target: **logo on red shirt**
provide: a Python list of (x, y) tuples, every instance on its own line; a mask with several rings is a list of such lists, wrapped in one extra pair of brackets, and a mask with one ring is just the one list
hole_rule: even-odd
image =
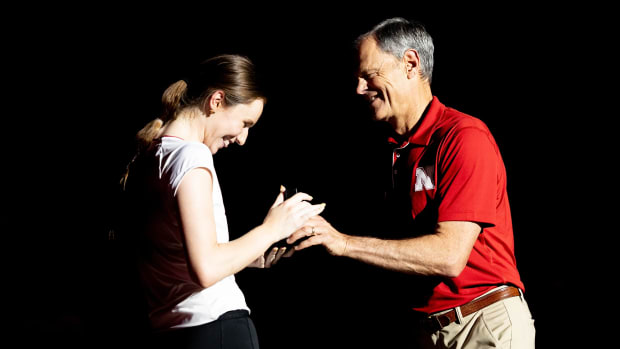
[(435, 184), (433, 183), (434, 175), (434, 165), (427, 166), (421, 167), (416, 168), (415, 175), (415, 182), (414, 191), (417, 192), (425, 190), (431, 190), (435, 189)]

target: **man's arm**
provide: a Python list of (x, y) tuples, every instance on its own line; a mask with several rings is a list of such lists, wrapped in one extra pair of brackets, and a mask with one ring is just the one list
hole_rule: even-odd
[(438, 223), (434, 232), (430, 234), (413, 238), (398, 240), (391, 240), (342, 234), (331, 226), (324, 218), (318, 216), (309, 220), (306, 226), (289, 238), (289, 244), (304, 236), (310, 235), (310, 238), (299, 244), (295, 249), (299, 250), (315, 245), (323, 245), (332, 255), (349, 257), (371, 265), (400, 272), (422, 275), (435, 275), (449, 277), (456, 277), (461, 273), (465, 266), (478, 235), (481, 231), (481, 227), (477, 223), (462, 221), (447, 221)]

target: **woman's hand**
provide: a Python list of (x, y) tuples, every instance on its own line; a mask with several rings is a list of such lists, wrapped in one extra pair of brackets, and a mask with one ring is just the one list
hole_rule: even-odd
[(274, 242), (286, 238), (303, 226), (309, 218), (313, 217), (321, 213), (325, 209), (325, 204), (312, 205), (308, 201), (312, 200), (311, 196), (305, 193), (300, 192), (285, 201), (283, 195), (285, 188), (281, 185), (280, 192), (265, 218), (263, 225), (268, 226), (274, 233)]
[(290, 249), (286, 247), (273, 247), (258, 258), (247, 267), (260, 268), (270, 268), (274, 265), (283, 257), (290, 257), (294, 251), (294, 249)]

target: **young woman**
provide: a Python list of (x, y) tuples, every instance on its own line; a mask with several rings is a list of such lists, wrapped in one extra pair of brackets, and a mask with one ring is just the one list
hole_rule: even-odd
[[(322, 212), (324, 205), (311, 205), (311, 196), (300, 192), (284, 202), (282, 188), (263, 223), (238, 239), (230, 241), (221, 190), (213, 164), (213, 154), (233, 143), (244, 145), (250, 128), (258, 121), (266, 99), (258, 88), (252, 63), (246, 58), (234, 55), (224, 55), (212, 58), (202, 63), (198, 72), (193, 78), (174, 83), (162, 94), (163, 114), (139, 131), (140, 151), (128, 169), (124, 185), (132, 204), (132, 230), (139, 235), (139, 272), (145, 290), (151, 326), (156, 333), (155, 345), (179, 348), (258, 348), (258, 341), (243, 294), (235, 281), (234, 274), (252, 264), (265, 265), (264, 254), (272, 244), (289, 236), (298, 229), (310, 218)], [(269, 256), (268, 264), (276, 257), (273, 251)]]

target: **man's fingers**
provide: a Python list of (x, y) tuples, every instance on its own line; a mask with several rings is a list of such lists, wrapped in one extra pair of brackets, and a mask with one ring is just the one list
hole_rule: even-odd
[(312, 234), (312, 227), (306, 225), (292, 234), (287, 238), (287, 243), (289, 244), (293, 244), (298, 240), (311, 234)]
[(314, 235), (295, 246), (295, 250), (298, 251), (312, 246), (321, 244), (321, 237), (316, 235)]

